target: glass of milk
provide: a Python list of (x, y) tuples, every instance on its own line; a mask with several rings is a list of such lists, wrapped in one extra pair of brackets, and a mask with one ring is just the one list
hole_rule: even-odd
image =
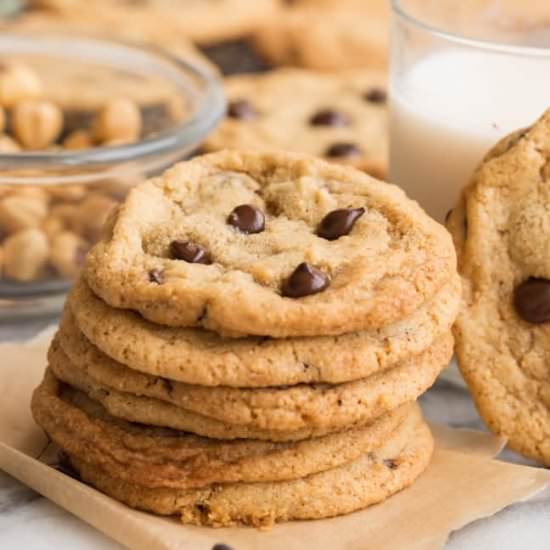
[(484, 155), (498, 140), (507, 134), (530, 124), (550, 106), (550, 0), (392, 0), (392, 37), (390, 95), (390, 181), (399, 185), (433, 217), (442, 222)]

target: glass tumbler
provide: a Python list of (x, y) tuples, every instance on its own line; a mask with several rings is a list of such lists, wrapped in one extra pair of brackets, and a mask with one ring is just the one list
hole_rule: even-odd
[(390, 79), (390, 181), (399, 185), (433, 217), (442, 223), (485, 153), (502, 137), (534, 122), (550, 105), (550, 2), (506, 0), (392, 0), (391, 74)]
[(225, 107), (222, 88), (217, 79), (205, 69), (188, 63), (159, 50), (133, 45), (82, 37), (39, 34), (2, 33), (0, 37), (0, 60), (27, 64), (40, 77), (46, 98), (62, 107), (66, 126), (89, 127), (94, 113), (111, 98), (129, 98), (140, 107), (143, 130), (139, 139), (131, 143), (72, 150), (56, 146), (43, 150), (0, 154), (0, 319), (46, 314), (59, 310), (71, 281), (78, 272), (86, 251), (99, 237), (102, 224), (109, 212), (137, 182), (162, 171), (169, 165), (191, 153), (223, 115)]

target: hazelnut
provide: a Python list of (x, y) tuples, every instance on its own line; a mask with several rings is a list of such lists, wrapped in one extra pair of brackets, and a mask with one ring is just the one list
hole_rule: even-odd
[(78, 206), (78, 217), (76, 221), (79, 233), (92, 241), (97, 240), (100, 236), (102, 227), (109, 214), (114, 207), (118, 205), (118, 202), (104, 195), (97, 193), (92, 193)]
[(46, 235), (50, 240), (54, 238), (54, 236), (62, 232), (66, 229), (66, 225), (64, 221), (59, 217), (49, 215), (41, 224), (40, 228)]
[(106, 143), (118, 144), (131, 142), (137, 140), (140, 135), (142, 124), (141, 113), (137, 104), (133, 101), (128, 99), (121, 98), (110, 100), (100, 109), (95, 118), (94, 123), (94, 135), (95, 139), (102, 143)]
[(122, 201), (131, 189), (139, 183), (143, 181), (143, 179), (137, 176), (129, 175), (124, 177), (104, 180), (100, 183), (93, 185), (93, 189), (96, 191), (107, 195), (118, 201)]
[(46, 203), (48, 203), (50, 198), (44, 186), (34, 185), (16, 185), (9, 187), (9, 195), (12, 196), (24, 197), (28, 197), (41, 200)]
[(5, 134), (0, 134), (0, 154), (10, 154), (17, 153), (21, 151), (21, 147), (14, 139), (9, 136)]
[(52, 102), (45, 100), (25, 100), (17, 103), (12, 112), (12, 126), (14, 135), (25, 148), (32, 149), (43, 149), (47, 147), (57, 139), (63, 128), (63, 114), (60, 108)]
[(84, 199), (87, 193), (87, 189), (85, 185), (71, 184), (67, 184), (48, 187), (48, 192), (52, 200), (63, 202), (76, 202)]
[(79, 206), (73, 204), (61, 203), (56, 205), (55, 205), (50, 208), (49, 217), (57, 218), (65, 225), (63, 226), (71, 229), (75, 228), (80, 224), (79, 220), (80, 214)]
[(13, 233), (21, 230), (39, 226), (47, 214), (47, 205), (45, 201), (37, 197), (30, 197), (14, 195), (0, 199), (0, 229), (7, 233)]
[(40, 79), (33, 69), (22, 63), (11, 62), (3, 62), (0, 66), (0, 105), (10, 108), (22, 100), (38, 98), (42, 93), (42, 83)]
[(69, 231), (65, 231), (58, 234), (52, 239), (50, 253), (50, 263), (62, 277), (73, 278), (79, 271), (83, 263), (87, 249), (89, 248), (88, 243), (74, 233)]
[(78, 150), (93, 147), (94, 144), (92, 136), (90, 132), (86, 130), (73, 130), (63, 141), (63, 148), (71, 150)]
[(45, 270), (49, 254), (49, 246), (47, 238), (44, 233), (37, 229), (27, 229), (22, 231), (15, 233), (6, 239), (3, 244), (4, 250), (4, 273), (6, 277), (22, 282), (27, 282), (35, 280), (44, 275)]

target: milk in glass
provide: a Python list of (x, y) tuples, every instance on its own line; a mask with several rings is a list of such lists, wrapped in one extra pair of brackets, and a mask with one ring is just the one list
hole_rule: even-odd
[(530, 124), (550, 106), (550, 60), (546, 57), (525, 57), (475, 49), (450, 49), (431, 54), (409, 67), (404, 74), (392, 77), (390, 136), (390, 181), (401, 186), (411, 198), (416, 199), (436, 220), (443, 221), (447, 212), (456, 202), (461, 190), (486, 152), (503, 136)]

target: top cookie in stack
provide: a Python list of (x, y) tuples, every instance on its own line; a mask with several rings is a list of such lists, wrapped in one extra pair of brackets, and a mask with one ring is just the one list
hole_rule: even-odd
[(112, 307), (136, 310), (153, 322), (169, 326), (206, 328), (227, 336), (252, 335), (283, 337), (330, 335), (380, 328), (410, 315), (446, 285), (456, 273), (456, 261), (450, 238), (444, 228), (432, 221), (399, 190), (351, 170), (293, 154), (221, 152), (175, 166), (162, 178), (150, 181), (133, 191), (106, 229), (106, 237), (90, 252), (84, 274), (93, 291)]
[(412, 483), (429, 463), (433, 442), (415, 403), (449, 361), (452, 350), (451, 324), (456, 316), (460, 291), (450, 236), (397, 189), (353, 169), (294, 154), (221, 152), (185, 162), (133, 190), (107, 223), (103, 240), (89, 254), (83, 276), (73, 289), (49, 354), (49, 370), (33, 398), (34, 417), (67, 454), (83, 479), (129, 505), (163, 514), (179, 514), (184, 522), (211, 525), (268, 525), (276, 521), (325, 517), (350, 512), (382, 500)]

